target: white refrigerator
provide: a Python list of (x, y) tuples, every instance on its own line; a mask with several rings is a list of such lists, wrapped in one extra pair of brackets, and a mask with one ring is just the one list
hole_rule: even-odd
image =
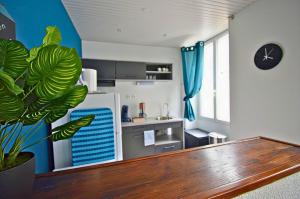
[(52, 128), (59, 126), (73, 119), (77, 119), (85, 114), (94, 114), (96, 115), (95, 119), (89, 127), (82, 127), (79, 132), (77, 132), (73, 138), (66, 140), (58, 141), (53, 143), (54, 165), (54, 171), (95, 164), (100, 164), (108, 162), (118, 161), (123, 159), (122, 152), (122, 138), (120, 106), (120, 96), (116, 93), (89, 93), (84, 101), (75, 108), (70, 110), (65, 117), (62, 118), (52, 124)]

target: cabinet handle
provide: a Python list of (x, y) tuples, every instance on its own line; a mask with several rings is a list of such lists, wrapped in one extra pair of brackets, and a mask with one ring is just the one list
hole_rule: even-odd
[(175, 148), (175, 145), (171, 145), (173, 146), (168, 146), (164, 147), (164, 149), (168, 149)]

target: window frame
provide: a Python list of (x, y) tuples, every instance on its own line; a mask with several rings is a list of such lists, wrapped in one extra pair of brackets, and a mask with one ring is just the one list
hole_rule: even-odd
[[(217, 100), (216, 96), (217, 76), (217, 71), (216, 73), (217, 67), (217, 40), (227, 34), (228, 34), (229, 37), (229, 32), (230, 31), (226, 30), (205, 41), (205, 44), (213, 43), (213, 89), (213, 96), (214, 114), (213, 112), (214, 118), (212, 118), (206, 117), (201, 115), (201, 105), (200, 99), (201, 101), (200, 93), (199, 95), (198, 104), (199, 108), (198, 115), (199, 117), (209, 121), (213, 121), (213, 122), (226, 125), (230, 125), (231, 119), (231, 115), (229, 111), (229, 122), (227, 121), (217, 119)], [(229, 107), (230, 105), (230, 73), (229, 75)], [(230, 62), (229, 64), (229, 72), (230, 70)], [(229, 109), (230, 111), (230, 106)]]

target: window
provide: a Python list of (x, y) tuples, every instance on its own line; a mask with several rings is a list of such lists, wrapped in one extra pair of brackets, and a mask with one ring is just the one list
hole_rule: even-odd
[(214, 118), (214, 47), (212, 42), (209, 43), (204, 46), (204, 63), (203, 74), (202, 87), (200, 91), (200, 115), (204, 117), (210, 118)]
[(217, 120), (228, 122), (230, 122), (230, 105), (229, 82), (229, 37), (228, 33), (224, 33), (206, 42), (204, 49), (204, 61), (203, 76), (202, 87), (200, 91), (200, 116)]

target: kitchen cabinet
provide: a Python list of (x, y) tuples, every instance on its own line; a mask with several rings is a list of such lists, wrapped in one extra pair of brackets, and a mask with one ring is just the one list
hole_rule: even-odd
[(127, 143), (125, 144), (123, 144), (123, 151), (125, 151), (125, 153), (123, 153), (123, 158), (125, 159), (129, 159), (137, 157), (141, 157), (150, 155), (154, 154), (155, 150), (155, 146), (153, 145), (148, 146), (144, 146), (144, 133), (142, 132), (137, 131), (134, 131), (130, 132), (126, 132), (123, 137), (123, 143)]
[(146, 79), (146, 64), (141, 62), (128, 62), (118, 61), (116, 64), (116, 79), (135, 79), (142, 80)]
[(83, 68), (89, 68), (97, 70), (98, 86), (115, 86), (115, 80), (119, 79), (120, 80), (172, 80), (172, 64), (155, 64), (140, 62), (118, 61), (107, 60), (87, 59), (82, 59)]
[(116, 61), (103, 60), (89, 59), (82, 59), (82, 62), (83, 68), (88, 68), (97, 70), (97, 79), (100, 80), (112, 80), (116, 79), (116, 75), (115, 77), (116, 71)]
[(15, 22), (10, 19), (10, 18), (1, 13), (0, 14), (0, 38), (5, 39), (15, 39), (16, 37), (16, 31)]
[[(160, 123), (140, 124), (134, 125), (133, 123), (127, 124), (123, 123), (122, 132), (123, 160), (146, 156), (183, 149), (184, 144), (183, 121), (167, 121), (163, 123), (161, 121)], [(148, 146), (144, 146), (144, 132), (149, 130), (155, 130), (155, 144)], [(171, 134), (167, 134), (168, 129), (171, 130)]]
[(182, 147), (181, 142), (173, 142), (175, 143), (160, 145), (156, 145), (155, 148), (155, 153), (160, 153), (174, 151), (182, 149)]

